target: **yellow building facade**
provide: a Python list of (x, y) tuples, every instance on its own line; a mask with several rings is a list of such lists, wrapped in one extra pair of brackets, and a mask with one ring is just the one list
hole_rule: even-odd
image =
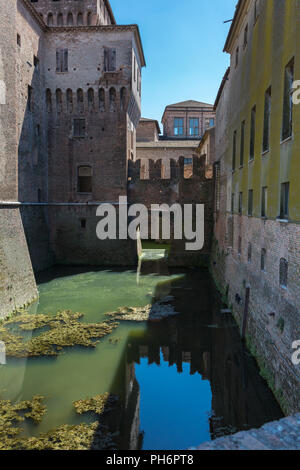
[(296, 104), (295, 81), (300, 80), (300, 0), (239, 0), (224, 51), (230, 55), (230, 67), (225, 75), (216, 100), (216, 192), (215, 237), (212, 261), (212, 271), (245, 334), (249, 344), (253, 349), (268, 381), (284, 410), (288, 412), (300, 411), (300, 367), (293, 363), (293, 346), (300, 337), (300, 167), (300, 104)]

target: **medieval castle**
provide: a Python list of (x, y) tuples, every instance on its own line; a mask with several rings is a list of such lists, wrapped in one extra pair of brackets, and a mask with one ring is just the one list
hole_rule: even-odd
[(207, 263), (220, 289), (267, 373), (270, 385), (288, 411), (299, 411), (299, 370), (291, 361), (291, 343), (300, 338), (299, 323), (300, 263), (298, 159), (300, 108), (291, 103), (292, 84), (300, 69), (299, 2), (239, 0), (225, 47), (231, 58), (230, 67), (224, 77), (214, 106), (191, 101), (168, 106), (163, 117), (164, 132), (162, 137), (157, 121), (141, 118), (141, 78), (145, 60), (138, 25), (117, 25), (108, 0), (10, 0), (1, 3), (0, 36), (0, 317), (38, 297), (34, 273), (56, 264), (134, 266), (137, 260), (137, 244), (128, 240), (98, 240), (96, 233), (96, 207), (103, 202), (113, 203), (118, 209), (119, 196), (127, 196), (129, 201), (148, 205), (155, 203), (205, 203), (205, 245), (200, 253), (183, 253), (182, 243), (173, 243), (169, 264), (179, 266), (197, 266)]

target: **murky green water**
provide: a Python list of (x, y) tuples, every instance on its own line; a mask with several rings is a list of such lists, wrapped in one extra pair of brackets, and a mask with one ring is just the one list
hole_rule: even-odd
[[(117, 445), (123, 449), (184, 449), (218, 436), (261, 425), (268, 421), (279, 418), (282, 414), (272, 394), (260, 376), (254, 361), (241, 343), (238, 331), (232, 317), (220, 313), (222, 305), (206, 270), (197, 270), (170, 272), (167, 267), (152, 258), (152, 261), (143, 265), (140, 273), (130, 270), (104, 270), (100, 271), (58, 268), (41, 275), (39, 281), (40, 301), (32, 309), (33, 313), (55, 313), (59, 310), (68, 309), (85, 314), (83, 322), (99, 322), (105, 319), (105, 313), (123, 306), (141, 307), (167, 296), (179, 315), (159, 323), (140, 323), (124, 322), (110, 335), (101, 340), (95, 349), (70, 348), (57, 358), (42, 358), (23, 360), (8, 359), (7, 365), (0, 367), (1, 396), (6, 399), (17, 400), (31, 399), (33, 395), (39, 394), (46, 397), (47, 413), (39, 425), (26, 425), (26, 435), (37, 435), (63, 424), (75, 424), (95, 421), (94, 416), (76, 416), (72, 402), (107, 392), (115, 393), (120, 397), (118, 409), (107, 417), (107, 421), (111, 429), (119, 431)], [(117, 345), (110, 342), (110, 338), (121, 338)], [(157, 269), (163, 274), (150, 274)]]

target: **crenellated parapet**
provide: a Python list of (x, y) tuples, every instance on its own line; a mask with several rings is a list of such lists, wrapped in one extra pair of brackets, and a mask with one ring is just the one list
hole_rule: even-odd
[(131, 183), (138, 182), (143, 182), (146, 184), (152, 184), (159, 181), (165, 181), (171, 183), (182, 181), (191, 182), (198, 181), (210, 181), (206, 177), (206, 163), (205, 156), (200, 157), (194, 156), (192, 160), (192, 164), (186, 164), (186, 159), (180, 156), (179, 160), (172, 159), (166, 160), (138, 160), (135, 162), (129, 160), (129, 177)]
[(58, 1), (48, 0), (25, 0), (33, 6), (48, 27), (81, 26), (115, 25), (116, 23), (110, 4), (108, 0), (62, 0)]

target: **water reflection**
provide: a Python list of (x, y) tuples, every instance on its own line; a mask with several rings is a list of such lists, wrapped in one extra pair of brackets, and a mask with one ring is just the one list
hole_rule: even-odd
[[(260, 427), (267, 422), (283, 417), (282, 413), (272, 393), (265, 382), (259, 374), (256, 363), (241, 341), (238, 329), (231, 314), (221, 314), (222, 304), (206, 272), (189, 271), (184, 278), (168, 283), (159, 284), (156, 293), (156, 300), (168, 293), (174, 308), (182, 314), (159, 323), (149, 323), (143, 334), (130, 336), (127, 343), (125, 369), (125, 397), (122, 421), (126, 423), (127, 431), (123, 425), (119, 445), (121, 449), (138, 449), (141, 444), (144, 449), (158, 450), (162, 449), (175, 450), (197, 445), (201, 442), (243, 430)], [(141, 424), (138, 428), (139, 412)], [(141, 437), (144, 432), (143, 443)]]

